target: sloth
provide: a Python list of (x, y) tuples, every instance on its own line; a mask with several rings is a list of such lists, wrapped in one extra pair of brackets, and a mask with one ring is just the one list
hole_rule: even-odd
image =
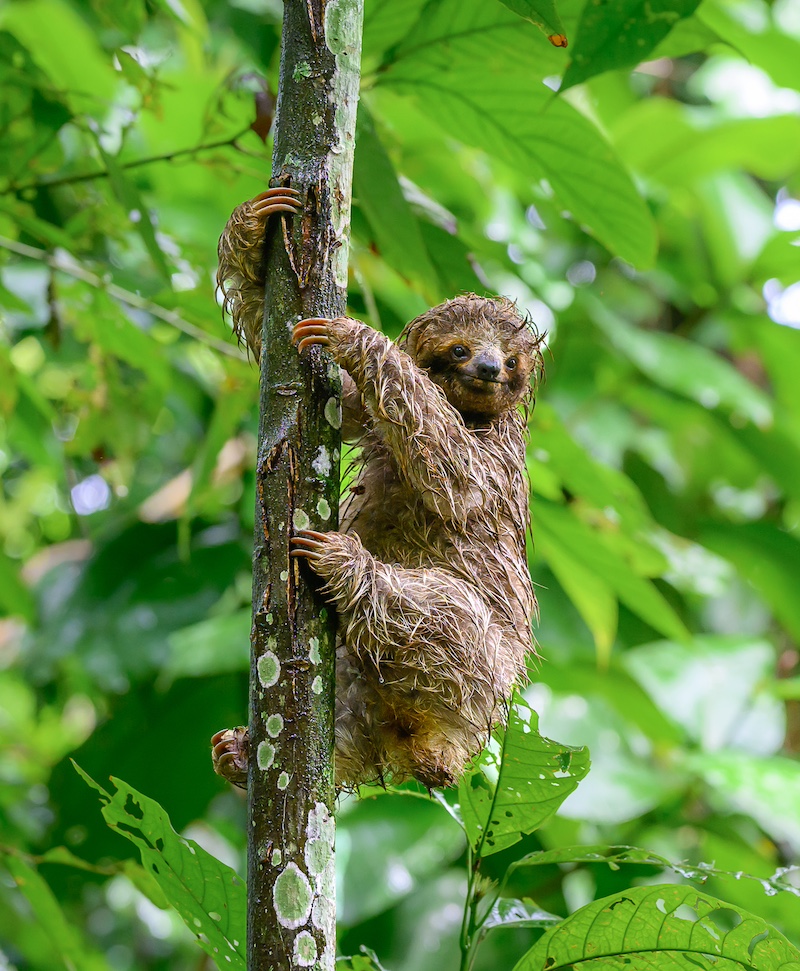
[[(525, 678), (527, 654), (533, 650), (532, 624), (537, 607), (527, 566), (526, 541), (530, 525), (525, 450), (527, 419), (541, 367), (541, 337), (508, 299), (462, 294), (422, 314), (407, 325), (396, 342), (351, 317), (300, 320), (292, 336), (302, 357), (313, 346), (324, 346), (343, 371), (347, 437), (359, 437), (358, 471), (342, 501), (338, 532), (297, 531), (291, 540), (292, 553), (324, 580), (323, 593), (338, 611), (335, 736), (335, 776), (338, 789), (414, 778), (428, 788), (455, 785), (470, 760), (483, 748), (493, 727), (504, 722), (513, 688)], [(298, 212), (298, 194), (275, 188), (235, 210), (221, 240), (219, 280), (236, 329), (256, 356), (260, 353), (260, 324), (264, 284), (254, 239), (263, 240), (265, 220), (276, 212)], [(231, 781), (246, 785), (247, 745), (246, 729), (220, 732), (213, 738), (215, 770)]]

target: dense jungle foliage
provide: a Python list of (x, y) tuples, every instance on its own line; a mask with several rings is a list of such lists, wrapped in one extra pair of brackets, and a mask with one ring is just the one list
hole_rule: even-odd
[[(438, 800), (418, 791), (341, 799), (336, 840), (340, 951), (355, 970), (373, 967), (364, 945), (390, 971), (564, 967), (599, 954), (590, 939), (598, 924), (607, 927), (606, 951), (661, 951), (592, 964), (595, 968), (798, 968), (800, 954), (800, 671), (800, 6), (793, 0), (617, 1), (367, 0), (354, 183), (350, 312), (393, 336), (420, 310), (462, 291), (508, 294), (548, 333), (547, 372), (531, 421), (534, 542), (529, 559), (541, 606), (537, 661), (508, 730), (460, 790)], [(217, 239), (231, 209), (269, 181), (269, 119), (277, 78), (281, 9), (277, 0), (6, 0), (0, 8), (0, 720), (0, 968), (117, 971), (212, 968), (191, 930), (228, 948), (219, 966), (241, 967), (241, 885), (223, 918), (191, 888), (212, 892), (226, 865), (244, 874), (245, 803), (210, 771), (208, 737), (242, 721), (245, 713), (258, 371), (236, 346), (213, 298)], [(562, 761), (540, 776), (556, 797), (523, 813), (502, 801), (555, 752)], [(492, 847), (478, 824), (500, 808), (509, 821)], [(520, 779), (497, 766), (502, 746), (527, 768)], [(178, 872), (191, 855), (199, 873)]]

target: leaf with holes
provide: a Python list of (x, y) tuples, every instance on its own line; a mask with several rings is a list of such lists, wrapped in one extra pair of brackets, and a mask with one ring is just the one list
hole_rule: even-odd
[(537, 729), (539, 716), (522, 701), (516, 701), (510, 712), (507, 726), (498, 730), (491, 746), (481, 754), (472, 772), (465, 775), (459, 785), (460, 810), (467, 836), (477, 857), (491, 855), (518, 842), (524, 834), (531, 833), (553, 814), (589, 771), (589, 752), (585, 747), (575, 748), (554, 742), (541, 736)]
[(513, 971), (567, 971), (586, 961), (597, 971), (609, 971), (629, 967), (668, 971), (698, 968), (757, 971), (800, 971), (800, 951), (786, 938), (760, 918), (690, 887), (661, 885), (634, 888), (596, 901), (582, 908), (544, 935), (518, 963)]
[(193, 841), (181, 837), (172, 827), (167, 814), (157, 802), (141, 794), (121, 780), (111, 777), (117, 791), (112, 796), (73, 762), (76, 770), (85, 782), (101, 794), (102, 812), (108, 826), (138, 846), (145, 869), (152, 873), (170, 903), (196, 937), (200, 946), (220, 968), (245, 971), (246, 892), (244, 883), (233, 870), (212, 856)]

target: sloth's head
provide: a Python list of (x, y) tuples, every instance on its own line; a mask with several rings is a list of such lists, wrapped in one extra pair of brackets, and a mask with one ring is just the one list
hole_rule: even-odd
[(519, 405), (530, 403), (535, 382), (542, 369), (541, 345), (543, 338), (507, 298), (485, 298), (466, 293), (426, 312), (409, 323), (397, 342), (444, 392), (448, 400), (467, 421), (486, 422)]

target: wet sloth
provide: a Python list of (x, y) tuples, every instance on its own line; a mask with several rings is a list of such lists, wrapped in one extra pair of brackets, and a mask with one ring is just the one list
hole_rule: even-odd
[[(362, 323), (348, 318), (300, 321), (293, 332), (300, 354), (313, 345), (325, 346), (345, 373), (344, 427), (361, 445), (360, 472), (342, 502), (340, 532), (297, 531), (291, 546), (326, 583), (323, 591), (339, 612), (335, 768), (338, 787), (414, 777), (428, 787), (452, 785), (501, 720), (514, 686), (524, 676), (526, 655), (532, 648), (531, 624), (536, 605), (527, 566), (526, 545), (529, 517), (525, 451), (526, 416), (540, 364), (540, 338), (509, 301), (466, 294), (432, 309), (409, 323), (396, 343)], [(262, 220), (276, 211), (293, 211), (297, 200), (284, 190), (274, 190), (236, 210), (220, 243), (220, 281), (227, 281), (226, 302), (237, 328), (257, 355), (262, 287), (252, 228), (263, 238)], [(245, 776), (246, 737), (239, 730), (214, 736), (217, 771), (240, 784)]]

